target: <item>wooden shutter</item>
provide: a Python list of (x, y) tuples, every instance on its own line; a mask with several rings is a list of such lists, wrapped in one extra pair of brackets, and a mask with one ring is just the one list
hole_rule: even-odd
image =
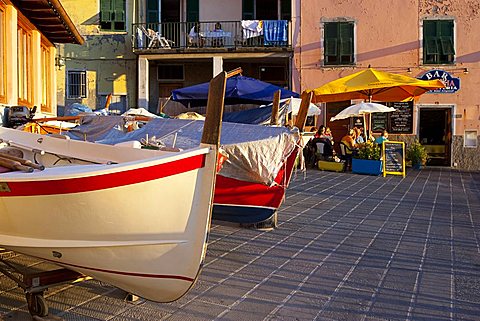
[(338, 42), (337, 38), (326, 38), (325, 41), (325, 46), (324, 48), (326, 57), (327, 56), (336, 56), (337, 54), (337, 42)]
[(353, 62), (353, 23), (339, 23), (339, 31), (340, 39), (339, 54), (341, 57), (341, 61), (350, 63)]
[(329, 65), (330, 64), (338, 64), (339, 62), (338, 56), (339, 50), (338, 46), (339, 42), (338, 33), (338, 23), (333, 22), (331, 23), (325, 23), (324, 28), (324, 56), (325, 64)]
[(454, 43), (454, 39), (453, 35), (454, 25), (452, 20), (441, 20), (439, 21), (438, 22), (438, 33), (440, 46), (442, 53), (442, 55), (453, 55), (455, 54)]
[(454, 55), (455, 53), (453, 42), (451, 38), (449, 37), (440, 37), (440, 46), (442, 53), (442, 55)]
[(101, 22), (108, 22), (112, 21), (113, 12), (112, 7), (112, 0), (101, 0), (100, 6), (100, 10)]
[(113, 0), (114, 2), (113, 11), (114, 9), (114, 21), (119, 22), (125, 22), (125, 0)]

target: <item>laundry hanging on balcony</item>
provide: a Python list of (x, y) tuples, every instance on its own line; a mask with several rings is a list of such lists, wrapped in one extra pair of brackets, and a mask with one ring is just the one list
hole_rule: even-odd
[(283, 46), (287, 45), (288, 41), (288, 20), (264, 20), (263, 23), (264, 45), (267, 46)]

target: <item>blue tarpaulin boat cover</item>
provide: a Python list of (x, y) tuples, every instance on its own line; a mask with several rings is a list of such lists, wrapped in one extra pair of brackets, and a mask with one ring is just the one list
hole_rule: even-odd
[[(272, 108), (272, 104), (265, 106), (261, 106), (257, 108), (233, 112), (223, 113), (223, 121), (228, 122), (248, 124), (269, 125), (271, 121)], [(279, 109), (279, 117), (280, 125), (283, 125), (285, 116), (286, 108), (284, 103)]]
[[(259, 105), (271, 103), (273, 100), (274, 93), (281, 89), (281, 99), (293, 97), (298, 98), (299, 94), (278, 86), (249, 77), (239, 75), (227, 79), (225, 98), (225, 105), (244, 104), (257, 104)], [(206, 106), (208, 96), (209, 82), (174, 90), (172, 92), (172, 100), (179, 102), (186, 106), (195, 107)]]

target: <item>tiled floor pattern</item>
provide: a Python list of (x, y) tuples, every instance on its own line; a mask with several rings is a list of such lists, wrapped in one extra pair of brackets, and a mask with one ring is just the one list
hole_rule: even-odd
[[(161, 304), (140, 300), (132, 304), (125, 301), (125, 293), (93, 279), (79, 284), (54, 287), (46, 293), (51, 315), (66, 320), (92, 321), (97, 320), (398, 320), (480, 320), (480, 173), (440, 168), (428, 168), (421, 171), (408, 171), (406, 178), (397, 176), (377, 177), (310, 170), (306, 176), (298, 172), (287, 193), (287, 198), (279, 213), (279, 227), (270, 232), (213, 224), (206, 263), (198, 282), (188, 294), (174, 303)], [(0, 320), (31, 320), (26, 308), (24, 294), (13, 282), (2, 276), (0, 280)], [(24, 256), (17, 256), (22, 265), (35, 265), (44, 269), (46, 264)]]

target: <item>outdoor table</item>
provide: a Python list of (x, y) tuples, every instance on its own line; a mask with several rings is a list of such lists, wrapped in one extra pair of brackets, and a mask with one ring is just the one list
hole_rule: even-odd
[(225, 43), (228, 43), (228, 39), (231, 39), (232, 35), (232, 33), (231, 32), (219, 31), (209, 31), (205, 32), (200, 32), (201, 37), (205, 38), (207, 42), (207, 46), (216, 47), (220, 47), (224, 46)]

